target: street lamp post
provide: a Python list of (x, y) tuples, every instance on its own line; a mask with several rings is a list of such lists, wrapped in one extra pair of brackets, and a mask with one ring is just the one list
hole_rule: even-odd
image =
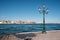
[(41, 12), (43, 15), (43, 28), (42, 33), (46, 33), (45, 21), (45, 14), (49, 13), (48, 12), (48, 7), (46, 10), (44, 3), (41, 10), (39, 6), (38, 10), (40, 14)]

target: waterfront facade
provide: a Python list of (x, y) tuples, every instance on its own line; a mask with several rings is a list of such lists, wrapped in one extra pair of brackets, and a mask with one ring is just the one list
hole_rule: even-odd
[(19, 20), (17, 21), (5, 20), (0, 20), (0, 24), (36, 24), (36, 22), (30, 21), (23, 21)]

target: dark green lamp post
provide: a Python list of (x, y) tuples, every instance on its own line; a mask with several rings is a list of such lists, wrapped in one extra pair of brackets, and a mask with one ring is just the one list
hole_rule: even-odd
[(38, 10), (40, 14), (41, 12), (43, 15), (43, 28), (42, 33), (46, 33), (45, 21), (45, 14), (49, 13), (48, 12), (48, 7), (47, 10), (44, 4), (43, 3), (42, 8), (41, 10), (39, 6)]

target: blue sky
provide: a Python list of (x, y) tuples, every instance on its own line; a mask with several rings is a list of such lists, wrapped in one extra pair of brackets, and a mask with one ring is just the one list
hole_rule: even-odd
[(38, 22), (42, 22), (42, 13), (41, 15), (38, 11), (38, 7), (42, 7), (42, 4), (45, 4), (47, 6), (45, 7), (49, 9), (49, 13), (47, 14), (46, 15), (46, 23), (60, 23), (60, 0), (0, 0), (0, 20), (21, 20), (25, 21), (29, 20)]

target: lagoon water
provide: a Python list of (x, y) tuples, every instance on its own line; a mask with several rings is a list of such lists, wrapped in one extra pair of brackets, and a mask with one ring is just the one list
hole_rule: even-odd
[[(41, 24), (0, 24), (0, 34), (7, 34), (19, 32), (33, 32), (42, 31), (43, 27), (43, 25)], [(47, 31), (54, 30), (60, 30), (60, 24), (47, 24), (46, 25), (45, 24), (46, 28)]]

